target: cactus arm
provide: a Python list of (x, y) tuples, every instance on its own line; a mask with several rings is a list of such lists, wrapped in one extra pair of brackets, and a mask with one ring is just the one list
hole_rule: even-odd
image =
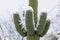
[(25, 35), (22, 29), (21, 30), (21, 25), (18, 24), (21, 23), (17, 20), (21, 20), (20, 19), (18, 14), (15, 14), (13, 15), (14, 19), (14, 23), (16, 27), (16, 31), (17, 30), (20, 35), (21, 33), (21, 36), (25, 36)]
[(34, 34), (34, 30), (33, 19), (32, 11), (30, 10), (29, 9), (26, 13), (26, 17), (24, 18), (26, 18), (25, 22), (26, 22), (27, 34), (28, 35), (33, 35)]
[(37, 17), (38, 19), (37, 14), (38, 9), (37, 11), (38, 7), (38, 0), (29, 0), (29, 6), (31, 6), (33, 8), (34, 12), (34, 20), (37, 25)]
[(44, 31), (42, 32), (40, 36), (43, 37), (47, 32), (49, 28), (50, 24), (50, 20), (47, 20), (46, 23)]
[(42, 16), (41, 14), (39, 24), (37, 30), (37, 34), (40, 35), (43, 31), (45, 27), (46, 21), (47, 14), (44, 12), (42, 12)]

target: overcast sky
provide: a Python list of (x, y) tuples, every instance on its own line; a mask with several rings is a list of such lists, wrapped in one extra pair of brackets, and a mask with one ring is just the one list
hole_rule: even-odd
[[(4, 20), (3, 18), (7, 19), (6, 20), (10, 20), (11, 19), (10, 14), (14, 14), (12, 13), (17, 12), (23, 13), (21, 12), (24, 6), (25, 8), (28, 4), (28, 0), (0, 0), (0, 19), (3, 20)], [(42, 11), (44, 11), (48, 12), (48, 18), (52, 18), (53, 17), (54, 18), (56, 14), (56, 10), (55, 9), (56, 9), (56, 5), (59, 0), (38, 0), (38, 11), (39, 15)], [(53, 11), (50, 10), (54, 9)]]

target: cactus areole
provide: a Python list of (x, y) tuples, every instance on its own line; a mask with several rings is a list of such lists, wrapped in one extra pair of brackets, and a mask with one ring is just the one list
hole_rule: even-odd
[[(50, 24), (50, 20), (45, 19), (47, 18), (47, 13), (46, 12), (42, 12), (40, 16), (38, 27), (37, 27), (33, 24), (35, 23), (33, 22), (37, 23), (37, 16), (35, 16), (36, 14), (34, 14), (36, 12), (37, 13), (37, 9), (36, 11), (37, 7), (35, 3), (38, 1), (36, 0), (29, 0), (30, 2), (29, 1), (30, 4), (28, 5), (31, 5), (35, 11), (34, 12), (34, 13), (30, 10), (27, 10), (26, 13), (25, 19), (26, 27), (27, 31), (22, 29), (22, 23), (21, 25), (19, 21), (20, 19), (19, 14), (15, 14), (13, 15), (14, 19), (14, 22), (16, 29), (21, 36), (26, 37), (27, 37), (27, 40), (39, 40), (41, 36), (42, 38), (47, 32), (49, 28)], [(35, 26), (37, 30), (35, 30), (34, 26)], [(35, 7), (35, 8), (34, 9), (34, 7)], [(34, 21), (34, 20), (35, 20), (36, 21)], [(20, 24), (20, 25), (19, 26), (19, 24)], [(34, 15), (34, 16), (33, 16), (33, 15)]]

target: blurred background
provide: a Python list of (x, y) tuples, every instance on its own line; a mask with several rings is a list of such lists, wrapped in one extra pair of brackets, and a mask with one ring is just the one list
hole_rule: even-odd
[[(21, 17), (22, 22), (21, 20), (21, 22), (24, 26), (24, 19), (23, 21), (24, 17), (22, 16), (23, 14), (23, 12), (25, 8), (29, 9), (28, 6), (28, 4), (29, 0), (0, 0), (0, 40), (26, 40), (26, 37), (21, 37), (21, 35), (17, 32), (13, 21), (14, 21), (13, 18), (13, 14), (17, 12), (17, 14), (18, 12)], [(49, 29), (47, 33), (44, 37), (41, 37), (41, 40), (60, 40), (60, 0), (38, 0), (38, 19), (42, 11), (46, 11), (48, 15), (47, 18), (48, 20), (48, 17), (51, 21), (51, 24)]]

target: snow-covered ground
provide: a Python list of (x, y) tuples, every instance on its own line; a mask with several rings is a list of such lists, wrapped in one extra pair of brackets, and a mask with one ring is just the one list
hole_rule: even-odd
[[(23, 17), (22, 16), (24, 8), (26, 8), (28, 4), (28, 0), (0, 0), (0, 40), (22, 40), (23, 37), (20, 36), (16, 30), (16, 29), (13, 22), (13, 14), (17, 12), (19, 12), (19, 13), (21, 17), (22, 20)], [(47, 34), (43, 37), (41, 37), (41, 40), (52, 40), (51, 38), (56, 37), (54, 38), (58, 38), (58, 40), (60, 39), (60, 33), (59, 35), (60, 31), (60, 26), (59, 28), (60, 24), (60, 18), (59, 20), (60, 16), (60, 0), (38, 0), (38, 18), (39, 16), (40, 15), (42, 11), (46, 11), (48, 15), (47, 18), (48, 20), (48, 17), (51, 21), (50, 29), (49, 30)], [(25, 38), (23, 39), (25, 40)], [(23, 22), (22, 21), (22, 23), (23, 23)], [(51, 37), (51, 36), (52, 36), (53, 37)], [(47, 39), (47, 38), (48, 38), (49, 39)]]

